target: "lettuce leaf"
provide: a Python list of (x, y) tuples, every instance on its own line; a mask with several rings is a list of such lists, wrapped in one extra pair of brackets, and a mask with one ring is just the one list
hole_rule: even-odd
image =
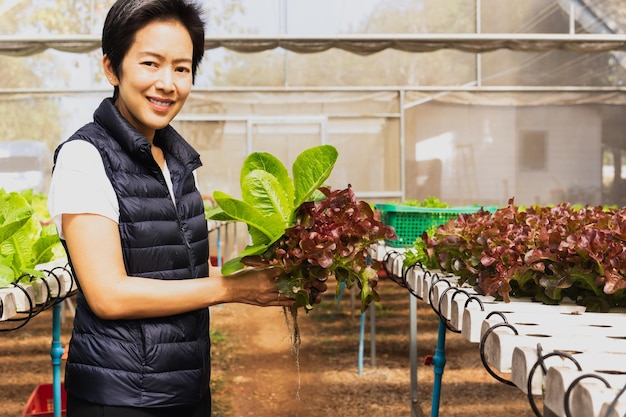
[(293, 206), (296, 208), (306, 201), (309, 201), (314, 192), (324, 183), (331, 173), (338, 156), (337, 150), (333, 147), (329, 145), (322, 145), (307, 150), (300, 154), (294, 162), (292, 171), (295, 190), (295, 199)]
[(213, 196), (218, 207), (206, 215), (209, 219), (221, 221), (233, 221), (246, 223), (253, 244), (244, 249), (237, 257), (225, 263), (222, 267), (222, 273), (228, 275), (244, 267), (240, 261), (242, 257), (259, 254), (284, 235), (286, 229), (294, 225), (297, 208), (304, 202), (319, 197), (318, 189), (328, 178), (336, 162), (338, 155), (337, 149), (330, 145), (322, 145), (304, 150), (296, 159), (292, 167), (292, 179), (283, 163), (277, 157), (265, 152), (256, 152), (249, 155), (245, 160), (241, 170), (240, 181), (242, 196), (241, 201), (221, 191), (214, 191)]
[(244, 177), (241, 182), (242, 192), (245, 201), (259, 211), (270, 216), (277, 214), (283, 221), (283, 229), (291, 223), (293, 212), (293, 196), (283, 185), (286, 180), (281, 181), (272, 174), (262, 170), (253, 170)]
[[(39, 264), (49, 262), (62, 254), (60, 241), (53, 223), (43, 227), (41, 223), (47, 214), (41, 207), (41, 197), (36, 198), (31, 190), (20, 192), (7, 192), (0, 188), (0, 287), (4, 287), (24, 276), (23, 280), (28, 280), (30, 276), (36, 275), (35, 266)], [(37, 209), (32, 205), (33, 201), (38, 204)]]
[[(271, 175), (277, 180), (289, 200), (293, 200), (294, 194), (294, 188), (288, 172), (286, 168), (280, 160), (271, 154), (264, 152), (257, 152), (249, 155), (243, 164), (240, 176), (241, 188), (245, 189), (244, 180), (254, 171), (261, 171)], [(243, 196), (244, 202), (249, 197), (244, 192)]]
[(253, 235), (253, 244), (269, 243), (283, 232), (282, 219), (277, 213), (263, 213), (255, 207), (248, 203), (230, 196), (220, 191), (215, 191), (213, 195), (216, 202), (229, 217), (235, 220), (244, 222), (259, 232), (261, 232)]

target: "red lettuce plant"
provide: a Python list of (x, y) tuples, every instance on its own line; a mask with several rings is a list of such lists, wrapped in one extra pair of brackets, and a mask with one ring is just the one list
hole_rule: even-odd
[[(366, 202), (357, 202), (350, 185), (345, 190), (333, 191), (322, 185), (330, 175), (338, 156), (337, 150), (331, 145), (321, 145), (303, 151), (293, 163), (291, 177), (282, 162), (267, 152), (254, 152), (247, 157), (242, 167), (240, 181), (242, 198), (238, 199), (220, 191), (215, 191), (213, 195), (217, 205), (207, 216), (213, 220), (243, 222), (247, 224), (251, 244), (222, 266), (222, 273), (227, 275), (247, 266), (272, 266), (282, 268), (285, 272), (277, 280), (280, 292), (296, 300), (294, 308), (283, 308), (299, 372), (300, 333), (297, 319), (299, 306), (309, 311), (313, 308), (311, 299), (316, 296), (316, 281), (324, 281), (334, 275), (338, 281), (351, 288), (356, 282), (360, 289), (361, 309), (365, 310), (371, 301), (379, 299), (374, 289), (377, 281), (377, 266), (368, 262), (368, 248), (379, 240), (397, 238), (394, 230), (375, 219), (373, 210)], [(338, 292), (343, 285), (337, 285)]]
[(521, 211), (511, 199), (508, 206), (500, 209), (493, 213), (462, 214), (439, 227), (432, 237), (424, 236), (429, 257), (435, 260), (442, 270), (461, 276), (461, 281), (474, 285), (487, 295), (493, 295), (509, 301), (511, 296), (530, 296), (545, 303), (558, 304), (565, 296), (591, 309), (605, 311), (612, 307), (626, 305), (624, 294), (626, 287), (626, 209), (619, 210), (587, 206), (577, 209), (566, 203), (552, 207), (533, 206)]
[[(355, 282), (360, 289), (361, 309), (365, 310), (371, 301), (378, 301), (379, 297), (374, 288), (377, 282), (378, 261), (370, 259), (367, 248), (381, 239), (395, 239), (394, 229), (384, 225), (375, 218), (373, 208), (364, 201), (356, 201), (354, 193), (350, 185), (346, 189), (333, 191), (326, 186), (319, 189), (325, 198), (317, 202), (311, 201), (304, 202), (297, 210), (295, 224), (285, 230), (284, 235), (263, 253), (259, 255), (244, 256), (241, 260), (244, 265), (255, 266), (263, 265), (282, 267), (285, 271), (285, 276), (279, 280), (280, 291), (297, 300), (297, 305), (310, 309), (309, 293), (313, 280), (325, 281), (333, 275), (339, 283), (351, 289)], [(337, 285), (337, 291), (341, 291), (342, 285)]]
[(309, 298), (309, 292), (315, 292), (314, 280), (325, 280), (333, 274), (339, 282), (351, 288), (356, 280), (361, 291), (362, 310), (379, 297), (373, 289), (377, 280), (376, 265), (367, 265), (367, 249), (380, 239), (397, 239), (394, 229), (384, 225), (376, 219), (372, 208), (365, 202), (357, 202), (350, 186), (345, 190), (333, 191), (322, 185), (330, 175), (338, 156), (337, 150), (331, 145), (321, 145), (303, 151), (293, 163), (291, 177), (284, 165), (273, 155), (263, 152), (249, 154), (242, 167), (240, 179), (242, 198), (238, 199), (218, 190), (213, 195), (218, 206), (209, 214), (209, 218), (222, 221), (236, 221), (247, 223), (251, 243), (234, 258), (227, 261), (222, 267), (222, 273), (227, 275), (247, 266), (277, 266), (285, 269), (285, 274), (278, 281), (281, 293), (296, 300), (296, 307), (304, 307), (308, 312), (312, 307)]

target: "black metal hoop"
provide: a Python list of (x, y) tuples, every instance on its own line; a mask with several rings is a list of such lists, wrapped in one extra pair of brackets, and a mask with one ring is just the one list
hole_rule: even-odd
[(384, 255), (381, 263), (382, 263), (383, 270), (384, 270), (387, 276), (393, 279), (392, 274), (388, 267), (389, 258), (393, 255), (398, 255), (401, 253), (395, 250), (391, 250)]
[(0, 329), (0, 332), (6, 332), (15, 330), (19, 329), (23, 327), (30, 321), (33, 316), (33, 301), (29, 294), (24, 288), (24, 287), (19, 284), (18, 280), (22, 278), (22, 275), (19, 279), (10, 284), (16, 288), (20, 289), (25, 295), (29, 305), (28, 312), (28, 316), (25, 318), (16, 319), (10, 318), (5, 321), (10, 322), (21, 322), (14, 327), (8, 328)]
[[(397, 283), (402, 286), (402, 275), (398, 275), (393, 272), (397, 268), (395, 268), (398, 262), (402, 265), (403, 261), (404, 261), (404, 257), (402, 253), (397, 253), (397, 255), (392, 261), (392, 267), (391, 278)], [(403, 270), (403, 268), (400, 269)]]
[(506, 316), (500, 311), (493, 311), (489, 313), (486, 315), (485, 320), (489, 319), (492, 316), (497, 315), (501, 317), (505, 323), (508, 323), (508, 320)]
[(68, 274), (72, 278), (70, 281), (70, 286), (62, 297), (60, 293), (55, 302), (58, 303), (63, 301), (71, 296), (76, 290), (75, 277), (71, 269), (67, 266), (58, 266), (53, 268), (49, 272), (53, 274), (59, 283), (59, 290), (61, 284), (60, 280), (56, 274), (55, 275), (53, 271), (60, 270)]
[(439, 315), (440, 319), (443, 322), (447, 329), (455, 333), (461, 333), (461, 330), (454, 328), (451, 324), (451, 320), (446, 318), (441, 314), (442, 306), (442, 301), (446, 293), (450, 290), (456, 290), (451, 297), (451, 302), (459, 292), (464, 293), (469, 297), (469, 294), (464, 290), (460, 288), (450, 286), (444, 290), (440, 298), (438, 303)]
[(541, 366), (543, 371), (545, 368), (544, 361), (549, 357), (555, 356), (559, 356), (564, 357), (571, 360), (576, 366), (579, 371), (582, 371), (582, 368), (576, 359), (574, 359), (572, 355), (559, 351), (554, 351), (544, 355), (540, 355), (538, 359), (535, 363), (531, 368), (528, 376), (527, 383), (527, 394), (529, 403), (533, 411), (537, 417), (543, 417), (536, 404), (532, 392), (532, 380), (535, 372), (538, 367)]
[(464, 305), (464, 308), (468, 308), (467, 307), (471, 301), (474, 301), (478, 302), (481, 309), (481, 311), (485, 311), (483, 302), (478, 298), (475, 296), (469, 296)]
[(599, 380), (603, 382), (607, 388), (611, 388), (610, 383), (606, 379), (599, 375), (595, 374), (585, 374), (576, 378), (571, 382), (566, 391), (564, 397), (564, 410), (567, 417), (571, 417), (571, 415), (569, 403), (569, 399), (572, 391), (576, 384), (582, 380), (588, 378), (594, 378)]
[(404, 270), (403, 275), (403, 286), (408, 290), (410, 294), (419, 299), (422, 300), (423, 298), (417, 294), (417, 292), (409, 285), (408, 281), (407, 276), (409, 272), (415, 269), (415, 267), (420, 266), (423, 270), (423, 266), (418, 262), (411, 265)]
[[(48, 307), (45, 301), (38, 308), (36, 301), (31, 299), (27, 296), (29, 299), (30, 309), (33, 317), (36, 316), (43, 311)], [(28, 278), (28, 283), (32, 283), (33, 279), (39, 278), (32, 275), (25, 273), (15, 282), (21, 286), (20, 281), (25, 278)], [(26, 294), (26, 290), (22, 288)], [(44, 281), (46, 280), (41, 280)]]
[(622, 394), (626, 391), (626, 383), (620, 390), (610, 404), (606, 414), (605, 417), (610, 417), (610, 416), (615, 409), (617, 403)]
[(51, 276), (56, 280), (58, 289), (57, 293), (53, 298), (52, 305), (53, 305), (61, 301), (63, 296), (61, 294), (62, 283), (60, 278), (57, 274), (53, 272), (54, 270), (47, 271), (50, 277)]
[[(42, 283), (46, 288), (47, 294), (46, 299), (43, 304), (42, 308), (46, 309), (50, 307), (54, 303), (51, 303), (51, 291), (50, 286), (47, 280), (45, 279), (41, 279)], [(31, 283), (33, 281), (32, 280), (36, 278), (37, 277), (31, 277)]]
[(487, 361), (485, 357), (485, 343), (488, 337), (496, 328), (501, 327), (505, 327), (509, 328), (513, 331), (515, 335), (519, 335), (519, 334), (516, 328), (507, 322), (503, 323), (498, 323), (492, 326), (485, 332), (481, 338), (479, 349), (480, 353), (481, 360), (485, 368), (490, 375), (500, 382), (511, 386), (515, 386), (515, 384), (509, 380), (505, 379), (498, 375), (492, 370)]
[[(457, 291), (454, 292), (451, 297), (450, 301), (453, 302), (455, 297), (460, 293), (464, 294), (465, 295), (469, 298), (470, 298), (470, 294), (465, 290), (461, 288), (457, 288)], [(456, 333), (462, 333), (462, 329), (454, 329), (451, 325), (446, 327), (450, 330)], [(441, 306), (439, 308), (441, 311)]]
[(431, 284), (429, 290), (428, 300), (431, 307), (435, 313), (441, 317), (440, 312), (435, 308), (433, 303), (432, 300), (433, 291), (436, 284), (440, 282), (440, 281), (445, 283), (450, 287), (453, 285), (448, 281), (444, 279), (438, 277), (439, 276), (435, 274), (437, 277), (437, 280), (435, 281), (433, 276), (433, 280), (431, 280)]

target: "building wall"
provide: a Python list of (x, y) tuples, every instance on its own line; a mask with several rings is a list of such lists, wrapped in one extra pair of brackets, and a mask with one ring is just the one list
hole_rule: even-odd
[[(422, 199), (431, 195), (438, 196), (442, 201), (455, 205), (479, 204), (484, 205), (505, 205), (512, 197), (518, 205), (540, 204), (545, 205), (569, 201), (576, 203), (599, 204), (601, 179), (601, 117), (592, 107), (576, 106), (523, 107), (453, 105), (440, 103), (428, 103), (410, 110), (407, 116), (406, 143), (407, 186), (406, 195), (408, 199)], [(538, 131), (546, 133), (546, 161), (544, 169), (536, 171), (523, 170), (520, 166), (520, 131)], [(587, 201), (572, 201), (582, 197)]]
[[(441, 200), (453, 205), (483, 204), (506, 204), (511, 195), (515, 176), (514, 165), (514, 154), (511, 147), (514, 142), (515, 109), (510, 108), (449, 105), (437, 103), (430, 103), (412, 109), (407, 115), (406, 146), (407, 183), (406, 198), (421, 200), (431, 195), (436, 195)], [(433, 171), (428, 179), (423, 178), (425, 172), (420, 168), (430, 165), (440, 165), (439, 177)], [(438, 189), (440, 193), (432, 193)]]
[[(547, 107), (517, 108), (517, 133), (526, 130), (545, 131), (547, 140), (547, 165), (545, 171), (526, 172), (517, 168), (516, 185), (516, 201), (520, 204), (554, 204), (566, 201), (573, 203), (601, 204), (602, 163), (601, 159), (602, 145), (602, 121), (600, 115), (593, 107), (581, 106), (553, 106)], [(520, 144), (518, 135), (518, 150)]]

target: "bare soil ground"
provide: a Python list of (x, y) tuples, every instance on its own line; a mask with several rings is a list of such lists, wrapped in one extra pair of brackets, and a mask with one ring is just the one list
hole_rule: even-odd
[[(218, 417), (268, 417), (272, 416), (307, 417), (314, 415), (346, 417), (367, 416), (411, 417), (411, 396), (409, 350), (409, 293), (388, 279), (382, 279), (378, 287), (381, 298), (375, 317), (375, 367), (370, 354), (371, 333), (367, 316), (362, 369), (359, 374), (360, 311), (353, 309), (349, 292), (345, 292), (340, 303), (335, 302), (333, 287), (323, 298), (323, 302), (308, 314), (301, 313), (298, 320), (302, 339), (298, 362), (291, 349), (290, 333), (280, 308), (262, 308), (233, 304), (217, 306), (212, 309), (212, 328), (214, 332), (213, 367), (214, 415)], [(439, 415), (443, 417), (480, 417), (493, 416), (534, 417), (526, 396), (520, 390), (497, 381), (487, 373), (480, 360), (478, 345), (467, 342), (460, 334), (446, 332), (446, 363), (441, 390)], [(50, 343), (51, 339), (51, 312), (47, 311), (34, 318), (22, 329), (0, 334), (0, 417), (20, 417), (32, 390), (39, 384), (51, 383)], [(418, 300), (418, 378), (417, 415), (431, 416), (434, 372), (432, 367), (424, 363), (425, 356), (434, 354), (437, 341), (438, 317), (427, 304)], [(71, 330), (71, 319), (68, 315), (62, 327), (64, 345), (68, 341)]]

